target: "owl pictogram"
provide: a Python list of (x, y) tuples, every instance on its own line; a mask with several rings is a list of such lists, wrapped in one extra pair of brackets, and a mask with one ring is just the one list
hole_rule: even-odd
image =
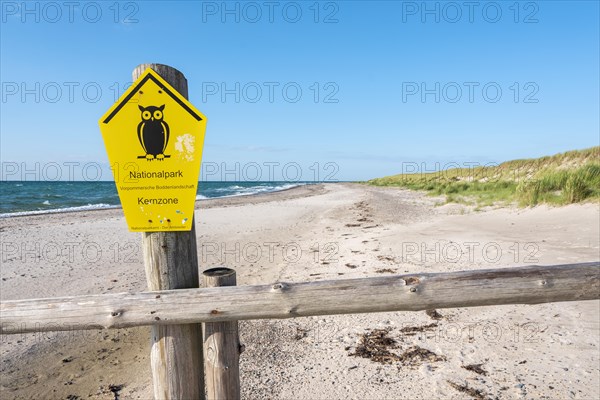
[(163, 112), (166, 105), (159, 106), (161, 107), (151, 106), (146, 107), (138, 106), (141, 112), (142, 121), (138, 125), (137, 129), (138, 139), (145, 153), (146, 154), (137, 158), (145, 158), (149, 161), (156, 159), (161, 161), (165, 158), (171, 157), (164, 154), (169, 140), (170, 130), (169, 125), (163, 120), (164, 116)]

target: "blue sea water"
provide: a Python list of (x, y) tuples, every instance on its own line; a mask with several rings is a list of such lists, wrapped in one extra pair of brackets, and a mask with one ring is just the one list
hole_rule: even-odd
[[(120, 202), (114, 182), (68, 182), (62, 181), (52, 182), (30, 181), (0, 181), (0, 218), (15, 216), (109, 208), (120, 207)], [(308, 183), (302, 182), (199, 182), (197, 200), (212, 198), (248, 195), (278, 191)]]

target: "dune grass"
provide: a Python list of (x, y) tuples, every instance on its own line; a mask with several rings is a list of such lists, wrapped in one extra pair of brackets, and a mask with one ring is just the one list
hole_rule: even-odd
[(600, 200), (600, 146), (587, 149), (571, 151), (541, 158), (508, 161), (496, 166), (470, 168), (459, 168), (427, 173), (403, 174), (374, 179), (366, 183), (378, 186), (394, 186), (417, 190), (423, 190), (434, 196), (445, 195), (446, 201), (480, 206), (501, 205), (516, 203), (521, 206), (534, 206), (542, 203), (556, 205), (562, 205), (587, 201)]

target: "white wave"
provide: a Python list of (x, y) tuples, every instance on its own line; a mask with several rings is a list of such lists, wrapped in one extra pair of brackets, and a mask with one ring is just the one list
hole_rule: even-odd
[[(307, 185), (304, 183), (300, 183), (296, 184), (287, 184), (276, 186), (254, 186), (243, 188), (245, 187), (234, 186), (240, 188), (237, 192), (232, 194), (215, 197), (213, 198), (221, 198), (234, 197), (254, 195), (262, 193), (268, 193), (280, 191), (289, 189), (300, 186)], [(231, 187), (226, 188), (222, 188), (230, 191)]]
[(36, 215), (40, 215), (54, 213), (62, 213), (93, 210), (102, 209), (119, 208), (120, 206), (116, 205), (112, 205), (102, 203), (98, 204), (89, 204), (85, 206), (68, 207), (64, 208), (43, 210), (29, 211), (6, 213), (0, 213), (0, 218), (4, 218), (22, 216)]
[(46, 205), (50, 205), (51, 204), (50, 201), (46, 200), (41, 204)]
[[(0, 213), (0, 218), (5, 218), (22, 216), (39, 215), (57, 213), (63, 213), (94, 210), (101, 209), (109, 209), (120, 208), (120, 205), (111, 205), (103, 203), (97, 204), (89, 204), (84, 206), (80, 206), (41, 210), (27, 211), (4, 213)], [(253, 186), (244, 188), (236, 185), (235, 187), (238, 188), (237, 192), (222, 196), (212, 197), (213, 198), (221, 198), (245, 196), (274, 192), (285, 190), (300, 186), (306, 185), (306, 183), (296, 183), (294, 184), (288, 184), (272, 186)], [(210, 199), (210, 197), (198, 194), (195, 200), (203, 200)], [(47, 199), (43, 204), (47, 205), (51, 204)], [(226, 189), (231, 191), (231, 187)]]

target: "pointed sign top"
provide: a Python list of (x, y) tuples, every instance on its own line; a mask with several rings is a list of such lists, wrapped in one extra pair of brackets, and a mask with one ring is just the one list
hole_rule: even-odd
[[(198, 121), (202, 121), (201, 113), (184, 97), (178, 92), (153, 70), (149, 67), (145, 71), (119, 99), (108, 111), (102, 118), (103, 123), (108, 124), (112, 119), (121, 109), (127, 103), (141, 90), (149, 79), (150, 80), (157, 84), (159, 88), (172, 98), (194, 117)], [(143, 92), (138, 93), (143, 95)]]

